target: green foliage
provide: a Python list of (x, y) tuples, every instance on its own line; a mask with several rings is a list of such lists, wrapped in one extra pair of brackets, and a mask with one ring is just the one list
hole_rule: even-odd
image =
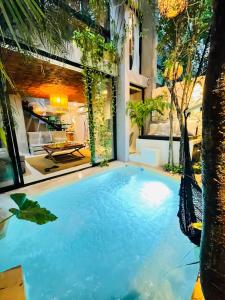
[(164, 96), (159, 96), (155, 98), (146, 98), (144, 101), (145, 104), (149, 112), (149, 113), (156, 112), (157, 112), (162, 115), (164, 111), (170, 108), (170, 104), (168, 102), (166, 97)]
[(94, 15), (96, 20), (98, 23), (102, 23), (103, 22), (105, 17), (108, 13), (108, 9), (110, 4), (110, 1), (108, 0), (89, 0), (88, 3), (89, 6), (91, 11)]
[(103, 160), (100, 164), (100, 167), (104, 167), (107, 166), (108, 168), (109, 164), (107, 160)]
[(53, 221), (54, 221), (58, 218), (48, 210), (45, 208), (40, 207), (40, 206), (37, 201), (28, 200), (26, 194), (22, 193), (16, 193), (10, 195), (11, 199), (18, 205), (18, 209), (14, 208), (9, 209), (10, 212), (19, 219), (27, 220), (28, 221), (33, 222), (40, 225)]
[(182, 174), (182, 166), (173, 166), (169, 164), (165, 164), (163, 167), (164, 171), (169, 172), (173, 174)]
[[(181, 130), (180, 153), (179, 161), (181, 165), (183, 162), (184, 129), (184, 118), (183, 116), (184, 110), (188, 108), (196, 81), (198, 76), (205, 74), (205, 70), (208, 54), (210, 25), (212, 16), (212, 0), (189, 0), (187, 9), (183, 13), (172, 19), (167, 19), (160, 16), (157, 29), (158, 35), (158, 53), (164, 69), (161, 75), (166, 78), (166, 83), (171, 95), (171, 104), (175, 106), (177, 116)], [(180, 64), (183, 68), (183, 76), (179, 77), (173, 76), (171, 78), (167, 78), (164, 73), (166, 66), (175, 71)], [(176, 82), (181, 81), (182, 80), (182, 91), (178, 97), (176, 90)], [(170, 131), (170, 141), (172, 141), (171, 133)]]
[(141, 134), (141, 130), (147, 117), (149, 114), (149, 112), (145, 104), (145, 103), (138, 101), (139, 102), (129, 101), (127, 107), (127, 111), (129, 114), (129, 116), (133, 125), (136, 124), (138, 127), (140, 135)]
[(163, 96), (158, 96), (160, 97), (152, 98), (148, 98), (143, 101), (145, 102), (139, 101), (129, 101), (127, 107), (127, 111), (131, 120), (132, 124), (136, 124), (139, 128), (139, 132), (141, 133), (141, 129), (145, 122), (147, 118), (151, 113), (156, 111), (157, 112), (162, 115), (165, 110), (169, 108), (169, 104), (168, 103), (164, 98)]
[[(169, 172), (175, 174), (182, 174), (183, 169), (182, 166), (173, 166), (169, 164), (165, 164), (163, 167), (163, 169), (167, 172)], [(201, 174), (201, 163), (195, 163), (193, 166), (194, 173), (197, 174)]]
[(104, 37), (101, 35), (93, 31), (88, 27), (84, 27), (86, 28), (74, 31), (73, 40), (78, 47), (79, 47), (82, 52), (82, 65), (87, 66), (100, 70), (103, 64), (103, 59), (107, 57), (107, 66), (109, 71), (110, 71), (113, 63), (116, 63), (117, 55), (117, 50), (116, 46), (112, 41), (106, 42)]
[[(111, 79), (106, 79), (101, 73), (95, 76), (95, 85), (92, 86), (93, 104), (93, 119), (94, 125), (95, 147), (95, 153), (98, 158), (104, 162), (106, 162), (105, 164), (106, 166), (108, 161), (111, 157), (112, 153), (112, 140), (113, 136), (112, 133), (112, 129), (107, 122), (105, 108), (109, 105), (113, 106), (113, 99), (107, 97), (111, 95), (105, 95), (102, 91), (107, 91), (112, 85)], [(113, 110), (112, 113), (113, 115)]]
[[(19, 51), (23, 53), (25, 52), (21, 50), (20, 44), (21, 42), (25, 43), (28, 47), (34, 47), (41, 42), (44, 45), (51, 49), (51, 51), (62, 50), (64, 44), (64, 40), (62, 37), (62, 30), (66, 25), (59, 22), (59, 14), (56, 7), (53, 3), (53, 1), (41, 1), (41, 2), (34, 0), (19, 0), (14, 1), (10, 0), (0, 0), (0, 35), (4, 46), (6, 38), (11, 38), (15, 43)], [(5, 70), (3, 60), (0, 58), (0, 72), (12, 86), (12, 83)], [(62, 14), (60, 14), (60, 18), (62, 19)], [(68, 16), (67, 21), (68, 23)]]
[[(181, 63), (184, 68), (184, 76), (186, 76), (190, 79), (194, 75), (198, 68), (199, 62), (201, 58), (202, 50), (207, 39), (212, 16), (212, 4), (210, 0), (189, 0), (187, 10), (182, 14), (173, 19), (167, 19), (160, 16), (157, 29), (158, 35), (158, 52), (164, 65), (173, 64), (177, 62)], [(192, 65), (190, 69), (190, 60)]]
[(112, 113), (113, 115), (115, 110), (113, 106), (114, 105), (113, 92), (108, 95), (103, 93), (110, 88), (112, 89), (112, 80), (106, 79), (105, 75), (102, 70), (112, 73), (114, 65), (118, 63), (117, 47), (113, 41), (107, 42), (101, 34), (96, 33), (86, 26), (85, 28), (74, 31), (73, 40), (82, 52), (82, 56), (81, 61), (84, 67), (83, 71), (84, 77), (85, 92), (87, 101), (89, 120), (90, 145), (92, 165), (96, 163), (96, 156), (102, 160), (102, 163), (108, 162), (112, 152), (112, 128), (109, 128), (105, 115), (105, 106), (110, 102)]

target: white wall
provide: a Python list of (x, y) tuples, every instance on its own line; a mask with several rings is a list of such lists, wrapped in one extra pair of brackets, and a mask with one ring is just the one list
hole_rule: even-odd
[[(129, 118), (126, 113), (127, 103), (130, 97), (129, 84), (130, 86), (129, 77), (129, 47), (128, 38), (126, 38), (124, 42), (124, 46), (123, 55), (120, 66), (119, 71), (118, 87), (117, 104), (117, 109), (116, 107), (117, 115), (117, 159), (123, 161), (128, 161), (129, 157)], [(124, 14), (124, 18), (126, 22), (128, 22), (129, 12), (126, 10)]]
[(147, 87), (145, 91), (145, 97), (151, 97), (153, 88), (155, 88), (156, 83), (157, 63), (157, 53), (156, 49), (157, 45), (157, 40), (156, 27), (154, 13), (153, 9), (149, 6), (149, 1), (145, 1), (144, 8), (143, 22), (142, 26), (143, 30), (142, 45), (142, 75), (148, 78), (148, 82)]
[[(125, 161), (129, 161), (129, 141), (130, 123), (129, 118), (126, 112), (127, 103), (130, 99), (130, 82), (140, 87), (145, 88), (145, 96), (150, 98), (155, 82), (156, 56), (155, 54), (156, 50), (155, 33), (154, 28), (154, 24), (150, 26), (149, 23), (153, 22), (152, 14), (150, 18), (148, 13), (152, 10), (148, 8), (144, 14), (144, 26), (150, 28), (150, 30), (146, 31), (145, 36), (146, 36), (143, 40), (143, 44), (142, 49), (144, 49), (144, 53), (142, 55), (142, 69), (143, 71), (141, 75), (137, 70), (129, 70), (129, 43), (128, 36), (126, 36), (124, 44), (123, 53), (121, 60), (121, 64), (119, 70), (118, 88), (117, 111), (117, 154), (118, 160)], [(120, 24), (124, 20), (128, 25), (130, 9), (128, 5), (123, 12), (118, 13), (119, 9), (115, 4), (114, 11), (112, 8), (112, 17), (116, 24)], [(115, 17), (116, 15), (120, 17), (117, 20)]]
[[(43, 50), (49, 53), (54, 54), (58, 56), (73, 62), (81, 65), (82, 52), (81, 51), (76, 45), (75, 43), (71, 42), (67, 43), (67, 44), (64, 52), (52, 53), (52, 51), (40, 44), (37, 47), (38, 49)], [(49, 62), (59, 66), (75, 70), (79, 72), (83, 71), (78, 67), (72, 66), (63, 62), (60, 62), (56, 60), (47, 58), (42, 56), (38, 54), (33, 54), (31, 55), (35, 57)], [(109, 74), (109, 71), (107, 67), (107, 61), (104, 61), (101, 65), (97, 66), (104, 72)], [(116, 76), (118, 75), (118, 71), (116, 66), (114, 65), (110, 67), (110, 74)], [(87, 62), (90, 66), (91, 68), (91, 62)]]
[[(159, 140), (141, 139), (137, 139), (136, 144), (137, 153), (138, 152), (140, 153), (142, 148), (150, 148), (159, 150), (159, 163), (161, 166), (167, 163), (168, 163), (169, 142), (170, 141)], [(179, 164), (179, 152), (180, 142), (178, 141), (174, 141), (173, 144), (174, 158), (174, 162), (175, 164)]]
[[(136, 144), (136, 148), (138, 153), (142, 153), (141, 152), (143, 148), (148, 148), (157, 149), (159, 152), (159, 165), (161, 166), (168, 163), (169, 143), (169, 141), (162, 140), (144, 139), (137, 139)], [(174, 141), (173, 143), (174, 163), (176, 165), (180, 164), (179, 163), (179, 157), (180, 141)], [(189, 144), (190, 146), (190, 152), (192, 155), (193, 147), (193, 143), (191, 140)]]

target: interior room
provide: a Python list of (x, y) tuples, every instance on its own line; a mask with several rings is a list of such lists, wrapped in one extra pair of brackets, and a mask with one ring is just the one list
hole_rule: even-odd
[(21, 54), (7, 50), (4, 54), (7, 72), (13, 80), (14, 87), (8, 86), (10, 102), (13, 113), (17, 140), (24, 177), (24, 182), (27, 183), (70, 172), (90, 164), (89, 138), (88, 117), (81, 70), (77, 68), (48, 59), (29, 57), (25, 59)]

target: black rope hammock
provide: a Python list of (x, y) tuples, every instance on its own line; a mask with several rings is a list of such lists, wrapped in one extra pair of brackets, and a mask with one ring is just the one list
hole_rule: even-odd
[(184, 117), (185, 117), (184, 135), (183, 172), (181, 177), (181, 181), (179, 194), (180, 198), (178, 215), (181, 231), (189, 238), (191, 242), (200, 247), (201, 231), (192, 227), (192, 223), (202, 222), (202, 191), (197, 182), (195, 178), (190, 155), (189, 142), (188, 132), (187, 127), (187, 119), (188, 115), (185, 111)]

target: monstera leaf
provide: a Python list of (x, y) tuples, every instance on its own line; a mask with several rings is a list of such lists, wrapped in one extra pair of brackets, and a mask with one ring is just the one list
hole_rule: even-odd
[(16, 208), (12, 208), (8, 210), (19, 219), (21, 219), (29, 221), (36, 223), (40, 225), (53, 221), (54, 221), (58, 218), (48, 210), (45, 208), (40, 207), (40, 206), (37, 201), (28, 200), (26, 194), (22, 193), (17, 193), (15, 194), (11, 194), (10, 196), (13, 201), (18, 205), (18, 209)]

